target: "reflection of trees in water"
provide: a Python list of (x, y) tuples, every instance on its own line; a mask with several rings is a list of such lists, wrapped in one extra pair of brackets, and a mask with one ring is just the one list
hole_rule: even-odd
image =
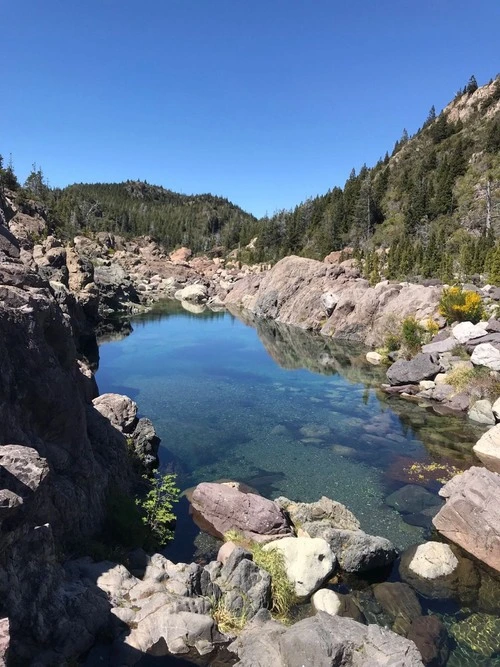
[(365, 358), (366, 350), (362, 345), (335, 340), (307, 331), (271, 320), (260, 318), (247, 311), (233, 311), (239, 320), (256, 330), (263, 345), (272, 358), (282, 367), (288, 369), (299, 369), (303, 368), (323, 375), (339, 374), (350, 382), (363, 384), (367, 386), (377, 386), (385, 379), (384, 369), (368, 366)]
[[(327, 375), (339, 374), (349, 382), (366, 385), (362, 400), (366, 404), (370, 394), (370, 387), (379, 387), (385, 380), (385, 367), (372, 367), (365, 361), (366, 349), (361, 345), (335, 340), (290, 326), (257, 317), (247, 311), (236, 311), (236, 316), (247, 325), (255, 328), (264, 346), (273, 359), (281, 366), (288, 369), (304, 368), (316, 373)], [(387, 422), (388, 432), (384, 432), (383, 423), (379, 424), (380, 432), (376, 435), (365, 435), (381, 441), (395, 431), (398, 420), (405, 438), (421, 440), (432, 460), (451, 461), (458, 465), (467, 467), (473, 463), (472, 447), (485, 429), (475, 425), (463, 414), (445, 415), (436, 414), (431, 406), (426, 408), (397, 396), (389, 396), (381, 391), (376, 391), (375, 395), (383, 410), (388, 409), (397, 416), (393, 423)], [(356, 401), (353, 397), (353, 410)]]

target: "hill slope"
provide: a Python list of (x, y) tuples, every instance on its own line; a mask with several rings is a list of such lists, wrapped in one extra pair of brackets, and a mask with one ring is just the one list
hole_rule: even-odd
[(77, 184), (52, 192), (51, 208), (57, 226), (73, 234), (80, 230), (106, 231), (135, 236), (146, 234), (153, 235), (169, 249), (182, 245), (190, 246), (195, 252), (206, 251), (216, 245), (234, 247), (241, 237), (250, 239), (256, 219), (226, 199), (209, 194), (195, 195), (184, 195), (139, 181), (129, 181), (118, 184)]
[[(275, 259), (293, 252), (319, 258), (332, 251), (351, 244), (365, 250), (371, 247), (413, 243), (413, 256), (425, 252), (430, 243), (456, 256), (466, 245), (472, 253), (482, 235), (500, 236), (500, 77), (479, 89), (471, 82), (437, 117), (433, 108), (422, 128), (411, 139), (405, 131), (395, 146), (391, 156), (387, 155), (372, 168), (363, 167), (357, 175), (353, 170), (343, 189), (336, 187), (325, 194), (308, 200), (290, 211), (281, 211), (269, 219), (260, 221), (260, 256)], [(411, 268), (422, 269), (417, 256)], [(484, 246), (492, 245), (491, 238)]]

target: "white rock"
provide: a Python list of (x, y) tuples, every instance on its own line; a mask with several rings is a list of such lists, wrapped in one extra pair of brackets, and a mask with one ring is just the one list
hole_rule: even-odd
[(485, 328), (479, 324), (475, 325), (468, 321), (466, 322), (462, 322), (456, 325), (452, 330), (452, 334), (455, 339), (460, 343), (465, 343), (474, 338), (480, 337), (486, 335), (487, 333)]
[(500, 420), (500, 397), (493, 403), (492, 407), (492, 411), (497, 420)]
[(409, 568), (412, 572), (421, 577), (427, 579), (433, 579), (451, 574), (458, 565), (458, 561), (449, 545), (437, 542), (427, 542), (418, 546), (414, 556), (409, 564)]
[(483, 434), (476, 444), (474, 445), (473, 450), (476, 455), (488, 469), (494, 472), (500, 473), (500, 424), (497, 424)]
[(203, 285), (199, 284), (195, 284), (186, 286), (182, 289), (175, 292), (175, 298), (184, 301), (190, 301), (199, 302), (205, 300), (207, 296), (207, 287)]
[(312, 595), (311, 601), (312, 605), (316, 611), (322, 611), (334, 616), (339, 614), (339, 612), (342, 606), (342, 602), (338, 594), (331, 590), (327, 589), (321, 589)]
[(329, 317), (333, 311), (338, 303), (339, 297), (333, 292), (329, 291), (322, 294), (321, 299), (321, 303), (326, 312)]
[(378, 353), (374, 351), (371, 351), (366, 354), (366, 360), (373, 365), (378, 365), (382, 362), (383, 356)]
[(423, 390), (427, 390), (435, 388), (436, 384), (434, 381), (428, 380), (423, 380), (419, 382), (419, 388)]
[(435, 376), (434, 381), (434, 382), (436, 386), (438, 385), (447, 384), (448, 375), (445, 373), (440, 373)]
[(474, 365), (485, 366), (493, 370), (500, 371), (500, 351), (491, 344), (489, 343), (482, 343), (476, 346), (471, 356), (471, 361)]
[(495, 424), (495, 419), (494, 414), (492, 410), (492, 406), (489, 400), (483, 399), (475, 402), (473, 406), (469, 409), (468, 415), (471, 420), (484, 424), (491, 425)]
[(316, 590), (332, 573), (336, 564), (336, 558), (327, 542), (321, 538), (295, 537), (288, 537), (267, 543), (262, 549), (267, 550), (277, 549), (283, 553), (286, 572), (289, 579), (294, 586), (296, 595), (301, 598), (307, 597)]

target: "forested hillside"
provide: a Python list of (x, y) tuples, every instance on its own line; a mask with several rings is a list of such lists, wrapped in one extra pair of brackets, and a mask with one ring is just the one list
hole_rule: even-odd
[[(383, 275), (389, 277), (438, 277), (449, 280), (487, 271), (500, 283), (500, 254), (495, 241), (500, 238), (500, 76), (480, 89), (472, 76), (469, 82), (439, 115), (433, 106), (421, 128), (411, 138), (405, 130), (391, 152), (370, 168), (365, 165), (357, 172), (353, 169), (343, 188), (335, 187), (325, 194), (307, 200), (288, 211), (281, 211), (259, 220), (225, 199), (208, 194), (187, 196), (137, 180), (116, 184), (75, 184), (62, 189), (49, 189), (41, 169), (35, 166), (23, 187), (19, 187), (11, 163), (4, 168), (0, 162), (0, 186), (17, 190), (17, 199), (27, 205), (30, 199), (43, 200), (54, 230), (69, 236), (84, 231), (107, 231), (128, 235), (152, 234), (170, 250), (184, 244), (196, 252), (205, 252), (216, 246), (223, 246), (227, 252), (237, 248), (245, 261), (273, 261), (292, 253), (318, 258), (347, 246), (352, 246), (356, 257), (363, 258), (365, 271), (373, 280)], [(254, 236), (258, 239), (253, 250), (245, 248)]]
[(390, 277), (417, 275), (446, 277), (458, 270), (468, 274), (482, 271), (489, 250), (500, 235), (500, 77), (479, 89), (473, 76), (468, 84), (438, 116), (433, 107), (421, 128), (411, 139), (405, 130), (390, 155), (386, 154), (373, 168), (362, 167), (358, 173), (353, 170), (343, 189), (336, 186), (324, 195), (306, 201), (291, 211), (282, 211), (260, 222), (260, 254), (268, 259), (293, 253), (321, 258), (331, 251), (353, 246), (356, 252), (365, 256), (370, 266), (385, 263), (385, 254), (373, 253), (376, 248), (391, 248), (387, 270)]

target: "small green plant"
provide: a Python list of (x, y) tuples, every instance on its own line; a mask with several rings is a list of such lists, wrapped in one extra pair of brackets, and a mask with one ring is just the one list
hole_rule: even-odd
[(152, 479), (145, 476), (144, 478), (151, 486), (145, 497), (137, 499), (136, 502), (142, 513), (142, 520), (145, 526), (150, 530), (153, 537), (159, 546), (164, 546), (173, 536), (172, 526), (175, 520), (175, 515), (172, 510), (179, 497), (179, 489), (175, 486), (176, 476), (172, 474), (161, 474), (157, 472)]
[(419, 324), (415, 318), (410, 316), (405, 318), (402, 322), (401, 327), (401, 333), (403, 342), (406, 349), (410, 354), (415, 354), (420, 351), (421, 347), (424, 342), (424, 338), (427, 331), (421, 324)]
[(384, 346), (388, 352), (391, 352), (399, 350), (401, 346), (401, 336), (396, 333), (390, 333), (385, 336), (384, 342)]
[(463, 360), (468, 361), (470, 360), (470, 356), (464, 346), (458, 344), (453, 348), (452, 352), (452, 356), (457, 357)]
[(444, 289), (439, 304), (439, 308), (440, 314), (446, 318), (448, 324), (455, 322), (469, 321), (475, 324), (485, 317), (485, 312), (480, 295), (475, 292), (464, 290), (461, 287), (456, 286)]

